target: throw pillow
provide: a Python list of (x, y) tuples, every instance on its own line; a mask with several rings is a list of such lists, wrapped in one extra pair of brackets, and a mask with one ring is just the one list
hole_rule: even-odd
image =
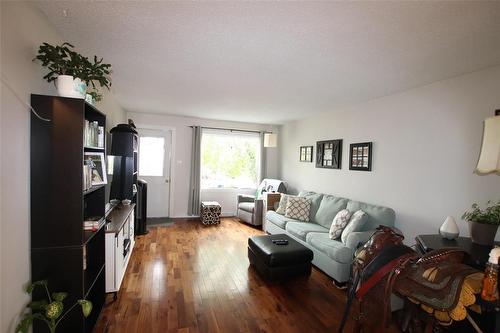
[(285, 216), (286, 217), (294, 219), (305, 222), (309, 222), (309, 217), (311, 206), (311, 202), (309, 199), (302, 197), (294, 197), (290, 196), (288, 200), (286, 207)]
[(339, 211), (334, 218), (330, 228), (329, 235), (332, 240), (340, 238), (343, 231), (348, 224), (351, 217), (351, 213), (346, 209), (342, 209), (344, 210)]
[(350, 233), (355, 232), (361, 231), (363, 227), (366, 223), (368, 220), (368, 216), (364, 211), (360, 210), (359, 210), (352, 214), (352, 215), (348, 224), (343, 231), (341, 235), (341, 240), (343, 244), (346, 244), (347, 240), (348, 237)]
[(293, 196), (292, 195), (282, 194), (281, 195), (279, 205), (277, 209), (276, 208), (276, 213), (283, 215), (285, 215), (287, 203), (288, 203), (288, 198)]

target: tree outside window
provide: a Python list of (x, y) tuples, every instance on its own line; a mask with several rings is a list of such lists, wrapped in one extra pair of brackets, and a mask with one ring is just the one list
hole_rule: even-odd
[(204, 130), (201, 143), (201, 188), (256, 188), (258, 183), (258, 166), (260, 162), (260, 138), (257, 133), (235, 132), (226, 131)]

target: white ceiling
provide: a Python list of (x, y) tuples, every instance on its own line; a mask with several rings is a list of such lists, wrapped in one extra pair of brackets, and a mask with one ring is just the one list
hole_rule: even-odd
[(327, 111), (476, 70), (500, 64), (500, 2), (205, 2), (42, 2), (38, 4), (65, 39), (73, 43), (86, 55), (98, 54), (113, 66), (113, 92), (123, 107), (130, 111), (164, 113), (218, 119), (266, 123), (280, 123), (318, 112)]

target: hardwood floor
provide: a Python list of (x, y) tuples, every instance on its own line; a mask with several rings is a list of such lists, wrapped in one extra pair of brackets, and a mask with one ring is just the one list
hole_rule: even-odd
[[(224, 218), (219, 226), (203, 226), (199, 221), (189, 220), (177, 221), (169, 226), (151, 228), (148, 235), (137, 237), (134, 251), (116, 302), (109, 294), (95, 332), (284, 332), (336, 332), (345, 302), (345, 292), (336, 289), (328, 276), (314, 267), (310, 278), (300, 278), (288, 282), (270, 284), (262, 280), (250, 266), (247, 257), (247, 237), (262, 233), (262, 231), (243, 224), (232, 218)], [(351, 332), (352, 326), (348, 326), (345, 332)]]

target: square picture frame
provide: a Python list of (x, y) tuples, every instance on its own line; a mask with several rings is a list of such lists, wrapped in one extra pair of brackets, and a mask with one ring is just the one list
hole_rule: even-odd
[(103, 152), (84, 152), (84, 163), (88, 163), (92, 169), (92, 178), (91, 180), (92, 186), (103, 185), (107, 184), (107, 173), (105, 160), (105, 156)]
[(300, 162), (312, 162), (313, 160), (313, 146), (300, 146), (299, 153), (299, 158)]
[(332, 140), (318, 141), (316, 144), (316, 167), (318, 168), (341, 169), (342, 147), (343, 139), (335, 139), (337, 140)]
[(372, 171), (372, 142), (364, 142), (362, 143), (356, 143), (350, 144), (349, 165), (349, 169), (357, 171)]

